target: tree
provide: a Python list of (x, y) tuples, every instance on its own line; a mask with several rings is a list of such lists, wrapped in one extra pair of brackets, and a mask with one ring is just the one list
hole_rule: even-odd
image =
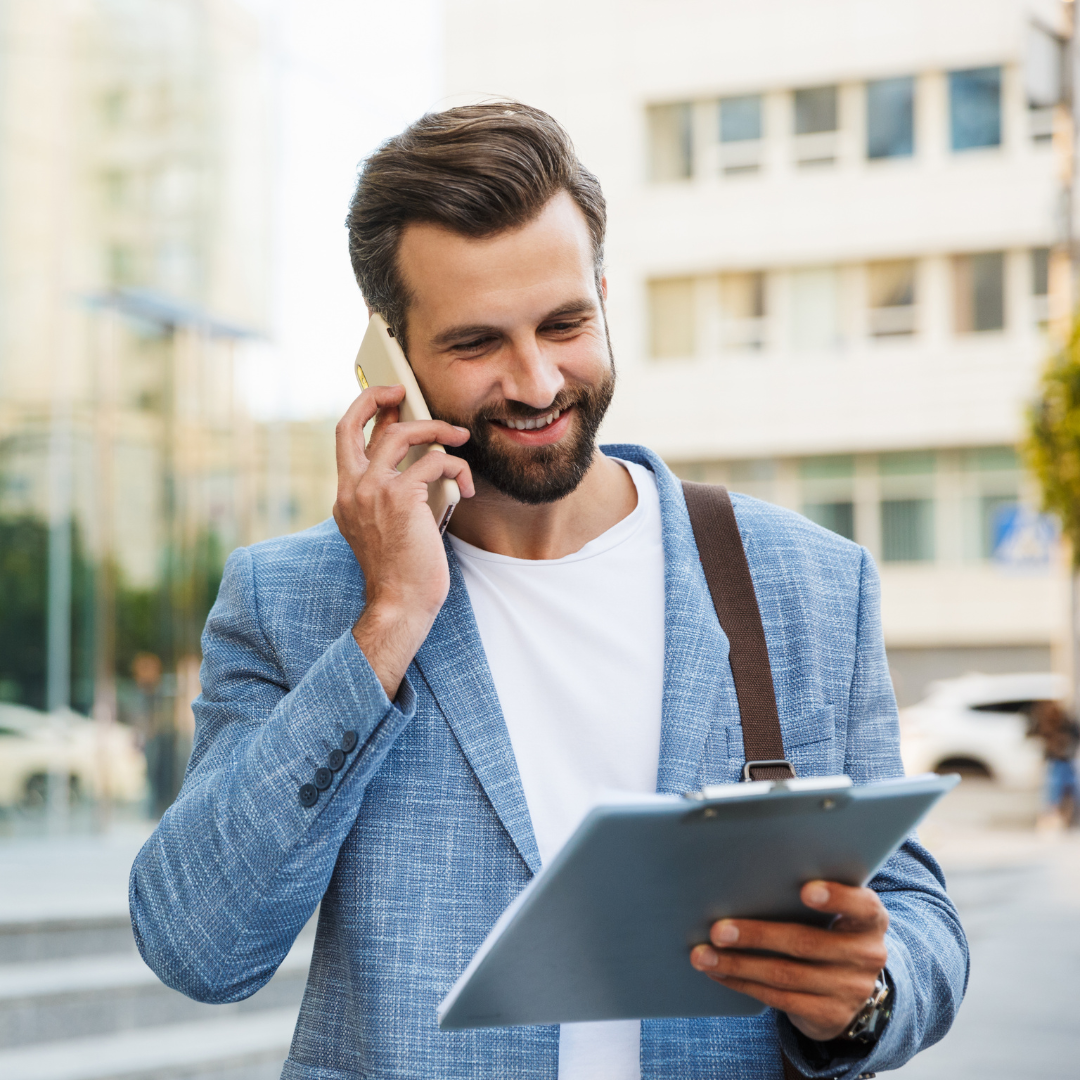
[(1080, 708), (1080, 317), (1073, 322), (1070, 338), (1064, 348), (1050, 359), (1041, 380), (1039, 396), (1029, 411), (1027, 437), (1023, 448), (1027, 462), (1040, 484), (1043, 509), (1057, 516), (1071, 549), (1071, 588), (1070, 647), (1073, 681), (1073, 707)]

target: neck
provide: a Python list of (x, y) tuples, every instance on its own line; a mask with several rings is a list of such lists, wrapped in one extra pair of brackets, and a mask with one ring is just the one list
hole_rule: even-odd
[(451, 519), (449, 530), (455, 537), (482, 549), (515, 558), (535, 560), (561, 558), (575, 552), (630, 514), (637, 504), (636, 487), (627, 470), (617, 462), (595, 450), (592, 462), (583, 480), (571, 494), (554, 503), (535, 505), (522, 504), (504, 495), (482, 480), (476, 479), (476, 496), (460, 503)]

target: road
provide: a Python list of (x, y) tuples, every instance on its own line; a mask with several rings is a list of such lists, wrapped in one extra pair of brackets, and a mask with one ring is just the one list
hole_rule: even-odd
[(1002, 792), (986, 781), (964, 780), (920, 830), (924, 841), (942, 863), (971, 945), (971, 972), (968, 992), (953, 1029), (940, 1043), (922, 1053), (896, 1074), (906, 1080), (1027, 1080), (1075, 1080), (1080, 1074), (1080, 1001), (1077, 996), (1080, 971), (1080, 831), (1039, 833), (1033, 829), (1036, 804), (1034, 794)]

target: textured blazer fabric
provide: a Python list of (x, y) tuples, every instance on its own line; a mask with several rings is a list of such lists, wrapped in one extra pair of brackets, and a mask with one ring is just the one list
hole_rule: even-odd
[[(514, 756), (460, 571), (448, 545), (452, 587), (394, 702), (389, 701), (349, 631), (363, 607), (364, 582), (351, 550), (331, 520), (305, 532), (233, 552), (206, 627), (195, 745), (181, 793), (135, 860), (130, 879), (130, 912), (140, 952), (163, 982), (202, 1002), (230, 1002), (249, 996), (266, 983), (321, 900), (310, 978), (283, 1077), (287, 1080), (558, 1077), (557, 1026), (440, 1032), (435, 1010), (503, 910), (539, 869), (539, 857)], [(787, 752), (800, 775), (848, 773), (856, 784), (901, 774), (896, 709), (882, 643), (876, 570), (865, 550), (783, 509), (738, 494), (732, 497), (761, 608)], [(872, 882), (890, 913), (888, 970), (895, 988), (895, 1013), (884, 1035), (868, 1055), (813, 1068), (788, 1021), (770, 1011), (759, 1017), (644, 1021), (640, 1063), (644, 1078), (781, 1078), (780, 1044), (808, 1076), (843, 1076), (896, 1067), (946, 1033), (967, 985), (967, 944), (937, 863), (912, 837)], [(739, 779), (744, 757), (727, 641), (714, 613), (679, 483), (657, 456), (638, 446), (613, 446), (604, 452), (640, 462), (655, 473), (661, 500), (666, 568), (665, 675), (658, 791), (677, 792)], [(299, 796), (349, 731), (359, 736), (343, 766), (320, 776), (327, 785), (307, 807)]]

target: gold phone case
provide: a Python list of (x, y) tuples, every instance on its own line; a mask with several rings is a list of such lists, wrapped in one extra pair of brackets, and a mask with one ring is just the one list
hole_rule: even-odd
[[(379, 314), (373, 314), (356, 357), (355, 375), (362, 390), (370, 386), (402, 384), (405, 388), (405, 397), (399, 408), (401, 421), (431, 420), (430, 413), (408, 361), (385, 321)], [(429, 485), (428, 502), (441, 533), (445, 530), (455, 507), (460, 500), (460, 491), (455, 480), (443, 478)], [(425, 454), (433, 452), (446, 453), (441, 445), (432, 443), (412, 447), (398, 467), (401, 472)]]

